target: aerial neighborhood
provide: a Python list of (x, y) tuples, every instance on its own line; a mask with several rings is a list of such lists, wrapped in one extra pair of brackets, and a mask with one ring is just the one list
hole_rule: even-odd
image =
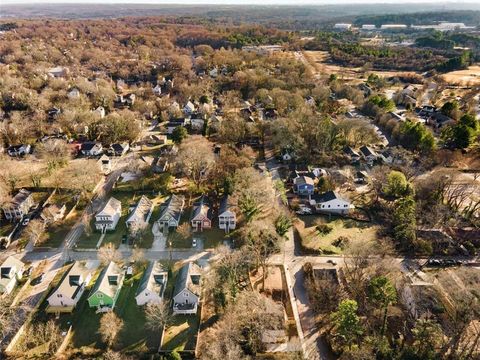
[(454, 5), (418, 4), (410, 9), (402, 4), (298, 5), (284, 6), (222, 5), (94, 4), (5, 4), (0, 21), (0, 359), (154, 359), (247, 360), (388, 359), (463, 360), (480, 358), (480, 7), (474, 2)]

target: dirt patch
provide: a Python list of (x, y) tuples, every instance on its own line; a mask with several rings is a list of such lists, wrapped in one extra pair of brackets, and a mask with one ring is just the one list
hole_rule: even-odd
[(468, 69), (455, 71), (447, 73), (442, 76), (443, 80), (452, 85), (470, 86), (475, 85), (480, 85), (480, 65), (478, 64), (469, 67)]

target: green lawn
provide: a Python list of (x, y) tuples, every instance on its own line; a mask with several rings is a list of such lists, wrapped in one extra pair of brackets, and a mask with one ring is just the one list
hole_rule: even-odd
[(167, 328), (164, 335), (164, 339), (162, 345), (162, 350), (175, 350), (179, 351), (188, 350), (193, 350), (195, 349), (200, 321), (199, 311), (194, 315), (178, 315), (174, 316), (173, 321)]

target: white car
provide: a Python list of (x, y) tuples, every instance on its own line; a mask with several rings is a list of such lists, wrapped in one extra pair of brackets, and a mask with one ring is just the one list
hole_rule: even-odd
[(197, 245), (197, 240), (194, 238), (192, 241), (192, 247), (196, 247)]
[(30, 218), (25, 218), (22, 223), (23, 226), (27, 226), (29, 224)]
[(312, 214), (312, 209), (309, 207), (305, 205), (300, 205), (298, 210), (295, 212), (299, 215), (307, 215)]

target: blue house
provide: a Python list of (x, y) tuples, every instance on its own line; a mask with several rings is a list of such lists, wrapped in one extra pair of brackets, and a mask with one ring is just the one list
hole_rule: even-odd
[(309, 196), (314, 194), (314, 188), (315, 190), (314, 181), (311, 177), (305, 176), (300, 176), (294, 179), (294, 192), (300, 195)]

